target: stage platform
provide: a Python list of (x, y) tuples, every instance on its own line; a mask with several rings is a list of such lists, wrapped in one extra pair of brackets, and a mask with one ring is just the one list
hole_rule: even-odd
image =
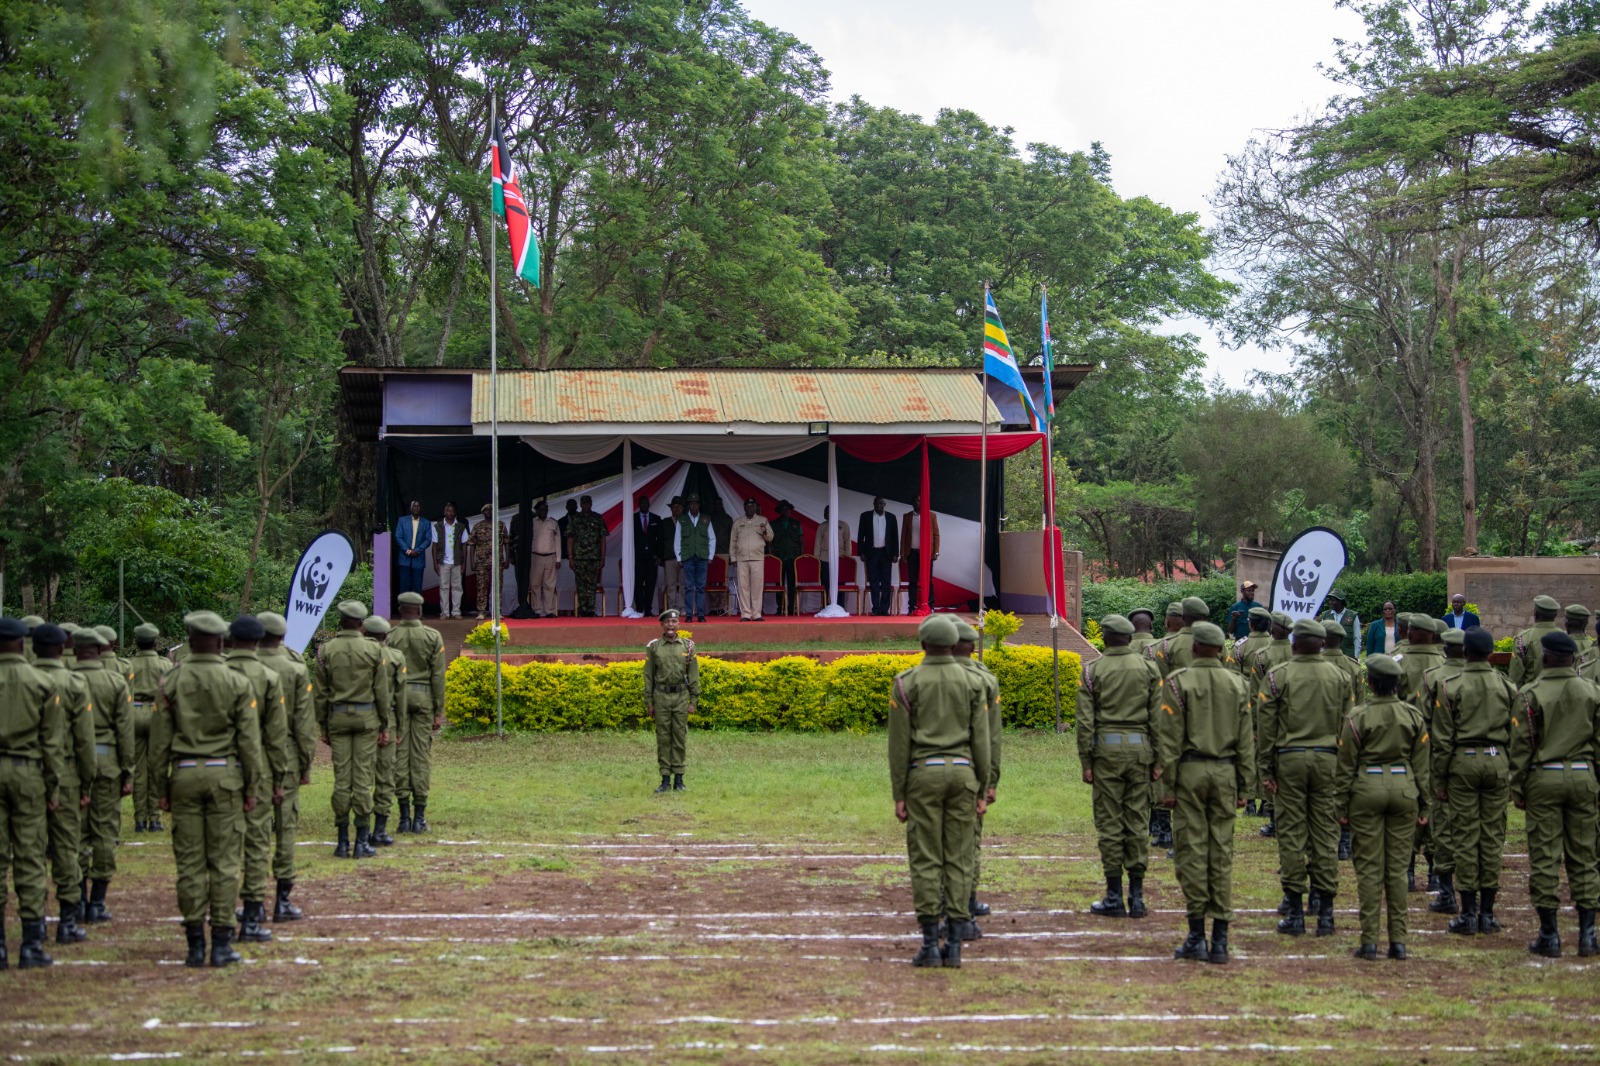
[[(706, 622), (684, 621), (679, 627), (689, 632), (696, 643), (712, 646), (718, 643), (795, 643), (823, 641), (844, 648), (866, 645), (885, 640), (914, 638), (921, 618), (900, 616), (881, 617), (859, 616), (837, 619), (820, 619), (809, 616), (786, 617), (770, 615), (762, 622), (744, 622), (735, 617), (709, 616)], [(636, 644), (642, 647), (661, 632), (657, 619), (585, 618), (562, 617), (555, 619), (505, 619), (513, 645), (528, 647), (544, 646), (572, 648), (620, 647)]]

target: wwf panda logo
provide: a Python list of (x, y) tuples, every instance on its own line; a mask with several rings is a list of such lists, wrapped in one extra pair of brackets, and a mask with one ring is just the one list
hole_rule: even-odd
[(1300, 555), (1290, 567), (1284, 577), (1284, 586), (1295, 598), (1306, 599), (1312, 598), (1320, 582), (1322, 565), (1321, 560), (1315, 559), (1308, 561), (1306, 555)]
[(298, 586), (301, 593), (308, 598), (319, 602), (327, 595), (334, 568), (333, 562), (325, 559), (319, 555), (312, 558), (301, 569), (298, 579)]

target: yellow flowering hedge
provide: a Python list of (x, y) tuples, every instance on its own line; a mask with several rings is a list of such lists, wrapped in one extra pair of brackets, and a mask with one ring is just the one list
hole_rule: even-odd
[[(758, 730), (867, 731), (886, 723), (890, 688), (895, 674), (920, 662), (916, 653), (850, 655), (826, 664), (799, 655), (762, 663), (745, 663), (700, 656), (701, 701), (690, 721), (693, 726)], [(653, 724), (643, 705), (642, 661), (598, 665), (539, 663), (505, 667), (502, 683), (504, 722), (509, 729), (536, 731), (644, 728)], [(1050, 649), (1015, 646), (988, 651), (984, 660), (1000, 681), (1004, 718), (1011, 726), (1048, 727), (1055, 722)], [(452, 724), (470, 730), (494, 726), (494, 677), (492, 660), (459, 658), (450, 663), (446, 676), (446, 714)], [(1062, 721), (1072, 724), (1081, 662), (1076, 654), (1061, 652)]]

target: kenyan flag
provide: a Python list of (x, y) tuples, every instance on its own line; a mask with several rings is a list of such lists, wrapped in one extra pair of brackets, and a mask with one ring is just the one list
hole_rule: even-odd
[(540, 262), (537, 240), (532, 234), (528, 210), (517, 182), (514, 168), (500, 127), (497, 123), (492, 131), (492, 206), (495, 213), (505, 220), (509, 236), (515, 275), (535, 287), (539, 286)]

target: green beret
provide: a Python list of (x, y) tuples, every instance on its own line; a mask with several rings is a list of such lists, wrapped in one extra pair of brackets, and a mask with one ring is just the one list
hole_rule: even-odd
[(1292, 635), (1296, 637), (1314, 637), (1318, 639), (1326, 639), (1327, 634), (1323, 624), (1314, 620), (1302, 618), (1294, 622), (1292, 629)]
[(1321, 623), (1328, 639), (1342, 640), (1347, 634), (1343, 626), (1336, 621), (1332, 620), (1326, 620)]
[(956, 626), (959, 640), (971, 642), (975, 644), (979, 639), (978, 631), (971, 625), (963, 619), (957, 618), (954, 619)]
[(185, 616), (185, 627), (196, 634), (211, 636), (222, 636), (228, 633), (228, 625), (217, 613), (210, 611), (196, 611)]
[(667, 609), (662, 611), (658, 617), (658, 622), (663, 623), (679, 621), (680, 616), (680, 612), (674, 609)]
[(1566, 606), (1565, 613), (1567, 618), (1574, 621), (1581, 620), (1587, 621), (1593, 614), (1586, 606), (1574, 604)]
[(45, 623), (42, 617), (34, 615), (26, 615), (21, 620), (30, 632), (39, 625)]
[(70, 636), (74, 636), (78, 631), (80, 627), (75, 623), (68, 621), (59, 623), (61, 629)]
[(1181, 602), (1182, 613), (1185, 618), (1204, 618), (1210, 616), (1210, 608), (1202, 598), (1190, 596), (1184, 598)]
[(1333, 588), (1328, 594), (1328, 598), (1333, 599), (1337, 599), (1342, 602), (1346, 602), (1346, 597), (1340, 588)]
[(1294, 619), (1285, 612), (1279, 611), (1272, 611), (1271, 615), (1273, 623), (1277, 626), (1287, 630), (1293, 629)]
[(1254, 619), (1271, 619), (1273, 613), (1265, 607), (1256, 606), (1250, 608), (1248, 612), (1248, 617)]
[(1103, 632), (1119, 635), (1133, 635), (1134, 627), (1128, 618), (1120, 614), (1110, 614), (1103, 617), (1098, 621)]
[(1366, 663), (1368, 673), (1376, 676), (1395, 677), (1401, 677), (1403, 672), (1399, 663), (1389, 655), (1376, 653), (1367, 656)]
[(80, 627), (73, 635), (74, 646), (79, 648), (95, 646), (105, 647), (109, 644), (95, 627)]
[(160, 634), (159, 630), (155, 625), (148, 623), (141, 623), (134, 629), (134, 636), (137, 641), (155, 640), (159, 638)]
[(1549, 612), (1554, 612), (1560, 610), (1560, 604), (1553, 598), (1547, 595), (1536, 596), (1533, 602), (1533, 606), (1537, 610)]
[(1442, 634), (1446, 628), (1445, 623), (1440, 619), (1418, 614), (1412, 616), (1411, 629), (1425, 630), (1436, 635)]
[(958, 629), (953, 619), (946, 615), (934, 614), (924, 619), (918, 627), (918, 638), (921, 643), (935, 647), (953, 647), (959, 639)]
[(287, 634), (287, 620), (283, 615), (273, 612), (259, 612), (256, 617), (261, 622), (265, 632), (269, 635), (281, 637)]
[(1452, 627), (1446, 629), (1441, 636), (1441, 641), (1444, 645), (1455, 646), (1464, 646), (1465, 642), (1465, 631)]
[(1410, 626), (1412, 615), (1410, 612), (1396, 612), (1396, 618), (1397, 625), (1401, 625), (1409, 628)]
[(346, 600), (340, 602), (337, 606), (338, 613), (345, 618), (359, 620), (367, 618), (369, 614), (367, 607), (362, 602), (353, 600)]
[(420, 593), (410, 591), (399, 594), (397, 598), (397, 603), (404, 605), (421, 606), (425, 603), (423, 597)]
[(107, 625), (94, 626), (95, 631), (100, 637), (106, 647), (119, 642), (119, 640), (116, 630)]
[(1130, 619), (1136, 615), (1142, 614), (1148, 616), (1153, 620), (1154, 616), (1154, 609), (1143, 607), (1136, 607), (1128, 612), (1127, 615)]
[(1168, 617), (1176, 616), (1181, 617), (1183, 613), (1182, 602), (1172, 602), (1167, 606), (1166, 613)]
[(391, 631), (391, 627), (387, 620), (381, 616), (371, 615), (364, 620), (362, 627), (363, 632), (369, 635), (379, 636), (386, 635)]
[(1215, 624), (1207, 621), (1196, 623), (1191, 630), (1194, 644), (1205, 645), (1221, 648), (1225, 643), (1225, 639), (1222, 629)]

